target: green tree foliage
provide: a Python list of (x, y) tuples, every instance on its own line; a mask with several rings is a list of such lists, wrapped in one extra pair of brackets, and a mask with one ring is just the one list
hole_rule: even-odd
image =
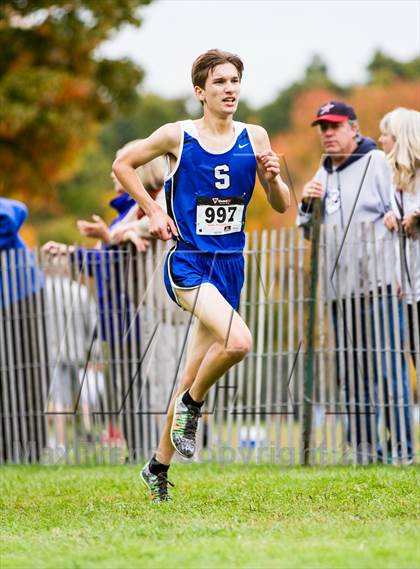
[(311, 61), (307, 67), (303, 79), (295, 82), (279, 93), (275, 100), (259, 109), (258, 114), (261, 123), (267, 130), (271, 134), (287, 130), (290, 125), (290, 113), (294, 102), (298, 95), (307, 89), (315, 87), (328, 88), (341, 91), (344, 91), (329, 78), (327, 66), (320, 56), (314, 55)]
[(76, 175), (69, 180), (57, 185), (57, 195), (63, 211), (79, 218), (84, 218), (94, 213), (106, 216), (106, 203), (110, 193), (105, 193), (107, 190), (112, 191), (112, 183), (110, 177), (111, 164), (112, 162), (103, 152), (101, 148), (94, 148), (85, 154), (83, 160), (82, 164)]
[(129, 141), (140, 138), (144, 138), (151, 134), (156, 129), (166, 123), (188, 118), (190, 114), (187, 109), (187, 100), (182, 98), (176, 99), (168, 99), (152, 94), (147, 94), (139, 97), (136, 107), (129, 113), (120, 114), (111, 122), (102, 129), (100, 136), (101, 145), (103, 150), (112, 161), (116, 151)]
[(367, 68), (370, 73), (370, 80), (372, 84), (385, 85), (397, 78), (412, 81), (418, 81), (420, 78), (420, 56), (406, 62), (398, 61), (387, 55), (380, 50), (377, 50), (374, 54), (372, 59)]
[(84, 155), (83, 160), (76, 174), (70, 180), (57, 184), (57, 193), (59, 201), (65, 211), (79, 217), (86, 217), (93, 213), (108, 217), (110, 213), (106, 206), (112, 187), (110, 177), (111, 165), (117, 150), (130, 141), (140, 138), (144, 138), (164, 123), (175, 121), (189, 116), (186, 106), (187, 102), (183, 99), (167, 99), (151, 94), (138, 97), (135, 107), (131, 109), (129, 113), (119, 114), (99, 131), (98, 144)]
[(23, 199), (39, 195), (53, 197), (55, 184), (71, 177), (80, 164), (81, 157), (96, 138), (99, 125), (120, 111), (128, 111), (137, 101), (137, 88), (143, 77), (143, 71), (131, 61), (102, 59), (95, 54), (98, 46), (123, 24), (141, 25), (138, 8), (152, 0), (3, 0), (0, 4), (0, 172), (0, 194), (17, 196)]

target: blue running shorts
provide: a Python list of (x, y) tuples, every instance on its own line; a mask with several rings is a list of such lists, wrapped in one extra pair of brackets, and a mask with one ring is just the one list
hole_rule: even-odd
[(176, 294), (176, 289), (194, 289), (205, 283), (212, 283), (232, 307), (237, 310), (239, 306), (240, 293), (244, 282), (244, 260), (242, 252), (225, 253), (219, 252), (204, 252), (186, 249), (175, 246), (167, 255), (164, 268), (164, 279), (166, 288), (169, 295), (175, 303), (179, 304)]

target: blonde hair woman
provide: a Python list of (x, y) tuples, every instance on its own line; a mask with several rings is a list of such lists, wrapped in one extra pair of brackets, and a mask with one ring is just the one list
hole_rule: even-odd
[[(405, 273), (405, 277), (408, 287), (407, 297), (410, 333), (410, 347), (414, 363), (417, 345), (417, 351), (420, 343), (419, 335), (420, 313), (420, 112), (404, 108), (398, 108), (384, 116), (380, 123), (381, 136), (379, 140), (392, 168), (394, 185), (391, 198), (392, 210), (387, 213), (384, 218), (384, 225), (391, 231), (397, 231), (401, 229), (404, 242), (403, 253), (404, 257), (401, 261), (400, 265)], [(417, 312), (417, 323), (415, 312)]]

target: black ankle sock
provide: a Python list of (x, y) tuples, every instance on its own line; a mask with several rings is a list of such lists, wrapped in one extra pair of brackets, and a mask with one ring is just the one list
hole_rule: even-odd
[(149, 469), (152, 474), (157, 475), (162, 472), (167, 472), (169, 468), (170, 465), (166, 465), (161, 463), (156, 459), (156, 455), (153, 455), (153, 456), (149, 463)]
[(193, 399), (192, 398), (189, 393), (189, 390), (187, 390), (184, 394), (182, 398), (183, 403), (186, 405), (192, 405), (199, 408), (203, 407), (204, 401), (200, 402), (198, 402)]

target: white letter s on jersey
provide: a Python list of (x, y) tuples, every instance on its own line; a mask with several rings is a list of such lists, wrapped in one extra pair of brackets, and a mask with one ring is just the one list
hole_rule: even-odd
[(227, 189), (230, 185), (229, 166), (225, 164), (224, 165), (220, 165), (215, 168), (214, 174), (217, 181), (215, 183), (215, 187), (220, 190)]

